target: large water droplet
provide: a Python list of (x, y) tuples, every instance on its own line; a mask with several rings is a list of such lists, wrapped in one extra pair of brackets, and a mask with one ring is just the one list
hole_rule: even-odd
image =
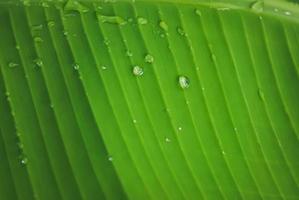
[(160, 20), (159, 25), (163, 30), (167, 32), (168, 30), (168, 26), (166, 22), (165, 21), (161, 21)]
[(138, 66), (134, 66), (133, 69), (133, 74), (136, 76), (142, 76), (144, 72), (142, 67)]
[(148, 54), (147, 54), (144, 59), (146, 63), (153, 63), (154, 61), (154, 57), (152, 55)]
[(137, 23), (140, 25), (144, 25), (148, 23), (148, 20), (147, 19), (142, 17), (138, 17), (137, 19)]
[(190, 86), (190, 82), (188, 77), (184, 76), (179, 76), (178, 80), (179, 86), (183, 89), (185, 89), (189, 87)]
[(119, 16), (112, 16), (98, 15), (100, 14), (97, 15), (100, 22), (105, 23), (113, 24), (124, 25), (128, 22), (121, 17)]
[(264, 2), (260, 0), (253, 2), (250, 6), (251, 9), (258, 12), (262, 12), (264, 8)]

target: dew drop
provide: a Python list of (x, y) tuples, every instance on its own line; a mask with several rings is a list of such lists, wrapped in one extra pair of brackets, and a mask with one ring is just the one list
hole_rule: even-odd
[(200, 10), (199, 9), (195, 9), (195, 11), (194, 11), (196, 15), (201, 16), (202, 14)]
[(54, 108), (54, 104), (51, 103), (50, 106), (50, 108), (54, 109), (52, 108)]
[(113, 161), (113, 157), (111, 156), (109, 156), (108, 159), (108, 161), (112, 162)]
[(168, 26), (166, 22), (165, 21), (161, 21), (160, 20), (159, 25), (163, 30), (167, 32), (168, 30)]
[(182, 131), (182, 127), (178, 127), (178, 131)]
[(177, 27), (177, 31), (179, 35), (183, 36), (187, 36), (186, 35), (185, 31), (180, 27)]
[(105, 23), (113, 24), (124, 25), (128, 22), (121, 17), (119, 16), (112, 16), (98, 15), (100, 14), (97, 15), (100, 22)]
[(258, 12), (262, 12), (264, 9), (264, 2), (260, 0), (253, 2), (250, 6), (251, 9)]
[(33, 61), (36, 65), (38, 67), (42, 67), (43, 65), (43, 63), (41, 59), (39, 58), (34, 59)]
[(47, 2), (43, 2), (41, 3), (42, 7), (47, 7), (45, 8), (50, 7), (48, 3)]
[(291, 14), (291, 12), (289, 11), (285, 11), (284, 14), (288, 16), (292, 15)]
[(103, 41), (106, 46), (108, 46), (110, 44), (110, 40), (108, 39), (106, 39)]
[(184, 76), (179, 76), (178, 80), (179, 86), (183, 89), (185, 89), (189, 87), (190, 86), (190, 82), (188, 77)]
[(67, 11), (75, 11), (82, 12), (84, 13), (89, 11), (88, 7), (87, 7), (81, 2), (76, 1), (72, 0), (68, 0), (64, 7), (64, 10)]
[(137, 23), (140, 25), (144, 25), (148, 23), (148, 20), (147, 19), (142, 17), (138, 17), (137, 19)]
[(15, 48), (18, 50), (20, 50), (20, 46), (18, 45), (17, 44)]
[(24, 166), (27, 165), (28, 161), (28, 158), (24, 155), (20, 155), (20, 164)]
[(103, 65), (101, 66), (102, 70), (106, 70), (107, 68), (107, 67)]
[(154, 57), (152, 55), (148, 54), (144, 57), (144, 61), (147, 63), (153, 63), (154, 61)]
[(18, 66), (19, 66), (19, 64), (12, 62), (11, 62), (8, 64), (9, 68), (14, 68)]
[(226, 155), (226, 153), (223, 149), (222, 154), (225, 155)]
[(136, 76), (142, 76), (144, 72), (142, 67), (138, 66), (134, 66), (133, 69), (133, 74)]
[(275, 13), (276, 12), (279, 12), (279, 9), (278, 8), (274, 8)]
[(75, 70), (79, 70), (80, 66), (76, 63), (74, 65), (73, 63), (73, 67)]
[(135, 119), (133, 119), (133, 123), (136, 124), (137, 122), (137, 120)]
[(126, 51), (126, 56), (131, 57), (133, 56), (133, 53), (129, 50)]
[(165, 142), (170, 143), (171, 142), (170, 138), (166, 137), (165, 138)]
[(43, 25), (41, 24), (39, 25), (32, 25), (31, 30), (34, 31), (41, 31), (43, 29)]

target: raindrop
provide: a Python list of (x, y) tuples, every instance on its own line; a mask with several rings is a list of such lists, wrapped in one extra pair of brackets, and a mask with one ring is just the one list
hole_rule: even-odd
[(133, 123), (136, 124), (137, 122), (137, 120), (135, 119), (133, 119)]
[(148, 63), (153, 63), (154, 61), (154, 57), (152, 55), (148, 54), (144, 57), (145, 62)]
[(190, 82), (188, 77), (184, 76), (179, 76), (178, 80), (179, 86), (183, 89), (185, 89), (189, 87), (190, 86)]
[(182, 127), (178, 127), (178, 131), (182, 131)]
[(8, 64), (9, 68), (14, 68), (18, 66), (19, 66), (19, 64), (12, 62), (11, 62)]
[(136, 76), (142, 76), (144, 72), (142, 67), (138, 66), (134, 66), (133, 69), (133, 74)]
[(142, 17), (138, 17), (137, 19), (137, 23), (140, 25), (144, 25), (148, 23), (148, 20), (147, 19)]
[(102, 70), (106, 70), (107, 68), (107, 67), (103, 65), (101, 66)]
[(225, 155), (226, 155), (226, 153), (223, 149), (222, 154)]
[(105, 23), (113, 24), (124, 25), (128, 22), (121, 17), (119, 16), (112, 16), (98, 15), (98, 18), (100, 22)]
[(110, 44), (110, 40), (106, 39), (103, 41), (106, 46), (108, 46)]
[(168, 31), (168, 26), (166, 22), (165, 21), (161, 21), (160, 20), (159, 25), (164, 31)]

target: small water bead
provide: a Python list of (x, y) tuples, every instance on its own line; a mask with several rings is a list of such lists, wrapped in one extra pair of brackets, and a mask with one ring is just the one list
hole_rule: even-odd
[(178, 131), (182, 131), (182, 127), (178, 127)]
[(41, 3), (42, 7), (43, 7), (47, 8), (51, 6), (47, 3), (49, 2), (43, 2)]
[(164, 31), (168, 31), (168, 26), (166, 22), (165, 21), (161, 21), (160, 20), (159, 25)]
[(106, 46), (108, 46), (110, 44), (110, 40), (108, 39), (106, 39), (103, 41)]
[(183, 36), (187, 36), (187, 35), (183, 29), (184, 28), (178, 27), (177, 26), (177, 31), (179, 35)]
[(154, 61), (154, 57), (152, 55), (148, 54), (147, 54), (144, 59), (146, 63), (153, 63)]
[(142, 67), (138, 66), (134, 66), (133, 69), (133, 74), (136, 76), (142, 76), (144, 72)]
[(278, 8), (274, 8), (275, 13), (276, 12), (279, 12), (279, 9)]
[(27, 165), (28, 161), (28, 158), (24, 155), (20, 155), (19, 160), (20, 158), (20, 164), (24, 166)]
[(80, 66), (79, 65), (75, 63), (74, 65), (73, 63), (73, 67), (75, 70), (79, 70)]
[(42, 67), (43, 65), (43, 61), (39, 58), (34, 59), (33, 61), (36, 65), (38, 67)]
[(17, 44), (15, 48), (18, 50), (20, 50), (20, 46), (18, 45)]
[(226, 155), (226, 153), (223, 149), (222, 154), (225, 155)]
[(165, 140), (165, 142), (170, 143), (171, 142), (170, 138), (166, 137)]
[(89, 11), (88, 7), (87, 7), (81, 2), (76, 1), (72, 0), (68, 0), (64, 7), (64, 10), (67, 11), (75, 11), (82, 12), (84, 13)]
[(108, 161), (112, 162), (113, 161), (113, 157), (111, 156), (109, 156), (108, 159)]
[(107, 68), (107, 67), (103, 65), (101, 66), (102, 70), (106, 70)]
[(285, 11), (284, 14), (288, 16), (292, 15), (291, 14), (291, 12), (289, 11)]
[(202, 14), (200, 10), (199, 9), (195, 9), (195, 11), (194, 11), (196, 15), (201, 16)]
[(43, 29), (43, 25), (41, 24), (37, 25), (32, 25), (31, 30), (34, 31), (41, 31)]
[(11, 62), (8, 64), (9, 68), (14, 68), (20, 65), (17, 63)]
[(133, 53), (129, 50), (126, 51), (126, 56), (131, 57), (133, 56)]
[(258, 91), (258, 95), (261, 100), (264, 101), (265, 101), (265, 97), (263, 92), (260, 88)]
[(137, 23), (140, 25), (145, 25), (149, 22), (148, 21), (147, 19), (142, 17), (138, 17), (137, 19)]
[(133, 123), (136, 124), (137, 122), (137, 120), (135, 119), (133, 119)]
[(190, 85), (190, 81), (188, 77), (184, 76), (179, 76), (178, 80), (179, 86), (183, 89), (185, 89), (189, 87)]

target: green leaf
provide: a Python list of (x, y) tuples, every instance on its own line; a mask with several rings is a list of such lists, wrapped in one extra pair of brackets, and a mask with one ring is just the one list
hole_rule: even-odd
[(185, 0), (139, 0), (133, 1), (119, 0), (67, 1), (1, 0), (0, 8), (0, 199), (9, 200), (109, 199), (113, 200), (128, 199), (134, 200), (195, 199), (299, 199), (299, 1), (275, 0)]

